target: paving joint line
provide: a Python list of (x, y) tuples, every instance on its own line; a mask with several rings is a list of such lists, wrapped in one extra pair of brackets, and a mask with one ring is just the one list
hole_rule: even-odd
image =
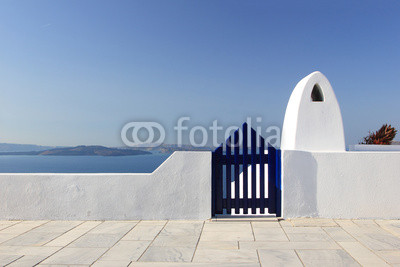
[(291, 242), (291, 239), (290, 241), (289, 237), (284, 229), (284, 226), (283, 228), (281, 224), (280, 223), (280, 227), (284, 233), (288, 241)]
[[(285, 230), (283, 226), (279, 223), (280, 224), (280, 228), (281, 228), (285, 235), (288, 240), (288, 242), (292, 242), (289, 238), (289, 237)], [(298, 253), (296, 249), (293, 249), (296, 255), (300, 261), (303, 266), (305, 266), (304, 262), (303, 262)], [(290, 220), (290, 222), (293, 228), (294, 227), (295, 227), (293, 223)]]
[(253, 237), (254, 241), (253, 239), (254, 243), (256, 240), (254, 231), (252, 222), (250, 222), (250, 224), (252, 232)]
[(256, 249), (256, 252), (258, 260), (259, 265), (262, 267), (262, 264), (260, 258), (259, 251), (260, 250)]
[[(47, 257), (45, 258), (35, 265), (36, 266), (40, 264), (44, 261), (57, 253), (68, 246), (72, 243), (76, 241), (76, 240), (80, 238), (84, 235), (88, 233), (90, 231), (94, 229), (103, 223), (105, 222), (103, 221), (101, 221), (101, 223), (92, 228), (85, 232), (81, 235), (64, 246), (63, 246), (58, 250), (51, 254)], [(87, 222), (89, 221), (85, 221), (83, 222)], [(59, 237), (61, 237), (60, 235)]]
[[(110, 247), (94, 261), (89, 265), (92, 266), (94, 264), (102, 257), (108, 252), (117, 244), (131, 231), (138, 225), (141, 220), (139, 220), (136, 224), (129, 229), (126, 233), (122, 235), (120, 239), (119, 239)], [(95, 229), (97, 227), (96, 225)]]
[(26, 255), (21, 255), (20, 257), (10, 262), (3, 266), (8, 266), (13, 263), (14, 263)]
[[(24, 234), (29, 232), (30, 231), (46, 224), (50, 222), (51, 221), (48, 221), (44, 223), (34, 227), (24, 232), (20, 233), (15, 236), (14, 236), (11, 238), (2, 242), (0, 242), (0, 246), (1, 245), (6, 242), (7, 242)], [(17, 224), (11, 225), (13, 226), (19, 224), (18, 222)], [(5, 228), (1, 230), (7, 229)], [(24, 221), (19, 222), (21, 223)]]
[[(344, 228), (340, 226), (343, 230), (356, 240), (357, 244), (358, 243), (365, 248), (371, 252), (379, 258), (383, 260), (385, 263), (389, 264), (390, 267), (392, 265), (390, 264), (384, 259), (379, 255), (377, 254), (372, 250), (363, 244), (359, 239), (354, 236)], [(344, 251), (346, 251), (351, 257), (350, 253), (347, 252), (347, 250), (345, 250), (339, 243), (338, 245), (343, 248)], [(359, 228), (361, 228), (358, 225), (353, 222), (353, 220), (351, 220), (353, 223), (354, 224)], [(363, 265), (356, 260), (361, 266)]]
[(0, 232), (8, 228), (16, 225), (21, 223), (22, 222), (24, 221), (19, 221), (15, 223), (8, 226), (6, 226), (6, 227), (1, 229)]
[(158, 233), (153, 239), (145, 250), (140, 256), (137, 260), (136, 262), (138, 262), (142, 257), (148, 250), (154, 242), (155, 240), (164, 229), (166, 225), (171, 221), (169, 220), (168, 219), (162, 228)]
[(400, 239), (400, 236), (398, 236), (395, 234), (394, 234), (385, 228), (378, 224), (379, 229), (380, 228), (391, 235)]
[(84, 223), (84, 221), (81, 222), (81, 223), (68, 230), (60, 235), (59, 235), (56, 237), (50, 240), (42, 245), (40, 246), (44, 246), (49, 243), (65, 234), (71, 231)]
[[(346, 250), (345, 249), (344, 247), (340, 245), (339, 241), (336, 241), (336, 240), (332, 238), (337, 245), (344, 251), (359, 264), (362, 266), (362, 264), (354, 257)], [(356, 240), (357, 243), (359, 243), (357, 239), (354, 238), (351, 234), (346, 231), (338, 224), (341, 229), (347, 233), (355, 240)], [(325, 231), (325, 229), (322, 228), (323, 230), (324, 231), (329, 235), (329, 233)], [(350, 242), (355, 242), (353, 241), (352, 241)]]
[(279, 222), (283, 221), (286, 221), (290, 223), (293, 228), (295, 226), (293, 224), (290, 220), (280, 219), (279, 218), (278, 222), (281, 227), (282, 228), (283, 228), (282, 224)]
[(201, 237), (201, 235), (202, 235), (205, 223), (205, 222), (204, 220), (202, 226), (198, 240), (196, 244), (194, 252), (190, 262), (193, 262), (195, 255), (197, 251), (198, 247)]
[(303, 266), (306, 266), (301, 258), (298, 253), (297, 249), (294, 249), (294, 251), (296, 255), (300, 261)]

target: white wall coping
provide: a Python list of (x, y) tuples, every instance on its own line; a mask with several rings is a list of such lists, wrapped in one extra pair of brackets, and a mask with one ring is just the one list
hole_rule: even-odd
[(400, 151), (400, 145), (370, 145), (362, 144), (359, 144), (355, 145), (349, 145), (349, 151), (383, 151), (381, 152), (390, 151)]
[(367, 153), (372, 155), (377, 154), (385, 154), (383, 153), (392, 154), (399, 154), (400, 152), (400, 150), (358, 150), (338, 151), (318, 151), (300, 150), (282, 150), (283, 153), (283, 151), (292, 152), (305, 152), (315, 154), (357, 154), (357, 153), (361, 154), (365, 154)]

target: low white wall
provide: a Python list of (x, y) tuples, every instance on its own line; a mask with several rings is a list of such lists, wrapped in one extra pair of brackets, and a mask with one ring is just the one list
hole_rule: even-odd
[(148, 219), (207, 219), (211, 217), (211, 152), (174, 152), (157, 170), (149, 174), (0, 174), (0, 219), (4, 220), (19, 219), (34, 220), (38, 219), (65, 220), (125, 220)]
[(347, 218), (388, 218), (400, 219), (400, 152), (308, 152), (284, 150), (282, 154), (283, 218), (302, 217)]

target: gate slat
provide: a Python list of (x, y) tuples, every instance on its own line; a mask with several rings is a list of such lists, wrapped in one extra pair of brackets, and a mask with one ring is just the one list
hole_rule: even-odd
[(226, 153), (227, 157), (226, 168), (226, 206), (227, 214), (231, 214), (231, 177), (232, 179), (231, 170), (231, 162), (230, 158), (231, 154), (231, 137), (229, 137), (226, 143)]
[(275, 171), (276, 161), (276, 152), (275, 148), (268, 144), (268, 200), (269, 198), (268, 205), (268, 213), (275, 213), (276, 211), (276, 175)]
[(216, 178), (215, 176), (216, 194), (215, 202), (216, 200), (215, 212), (218, 214), (222, 214), (223, 210), (223, 186), (222, 179), (223, 175), (222, 170), (222, 164), (220, 164), (220, 161), (222, 157), (222, 149), (223, 151), (222, 145), (216, 149), (215, 152), (215, 159), (216, 167), (215, 172)]
[(248, 151), (248, 127), (247, 123), (244, 123), (243, 126), (243, 195), (244, 203), (243, 210), (243, 214), (248, 214), (248, 163), (247, 159)]
[(214, 217), (216, 214), (216, 195), (217, 197), (216, 188), (216, 175), (215, 171), (217, 163), (216, 164), (215, 155), (215, 150), (212, 154), (212, 189), (211, 188), (212, 194), (212, 216)]
[(239, 131), (235, 131), (234, 136), (234, 170), (235, 190), (235, 212), (237, 215), (240, 211), (239, 203), (240, 197), (240, 190), (239, 171)]
[(265, 142), (264, 138), (260, 136), (260, 145), (259, 149), (260, 159), (260, 199), (262, 200), (261, 202), (260, 209), (260, 213), (263, 214), (265, 213), (265, 202), (263, 201), (265, 198), (265, 166), (264, 164), (266, 163), (263, 159), (265, 148)]
[(251, 173), (252, 183), (251, 188), (252, 186), (251, 194), (252, 192), (252, 202), (251, 200), (252, 206), (251, 205), (252, 210), (252, 214), (256, 214), (256, 169), (257, 165), (256, 156), (256, 133), (254, 129), (251, 129)]

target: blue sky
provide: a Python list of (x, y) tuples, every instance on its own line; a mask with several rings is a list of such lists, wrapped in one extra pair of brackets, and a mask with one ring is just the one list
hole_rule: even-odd
[(282, 125), (286, 104), (295, 85), (303, 77), (316, 70), (323, 72), (331, 82), (342, 110), (347, 145), (356, 143), (371, 130), (377, 129), (386, 122), (400, 129), (400, 2), (396, 0), (370, 1), (365, 0), (337, 1), (225, 1), (211, 0), (147, 1), (0, 1), (0, 142), (25, 143), (48, 145), (74, 145), (85, 144), (120, 145), (120, 130), (125, 123), (131, 121), (158, 121), (167, 128), (167, 143), (175, 140), (173, 128), (178, 118), (185, 115), (191, 117), (190, 125), (210, 126), (214, 119), (225, 125), (239, 125), (249, 116), (261, 116), (265, 125)]

